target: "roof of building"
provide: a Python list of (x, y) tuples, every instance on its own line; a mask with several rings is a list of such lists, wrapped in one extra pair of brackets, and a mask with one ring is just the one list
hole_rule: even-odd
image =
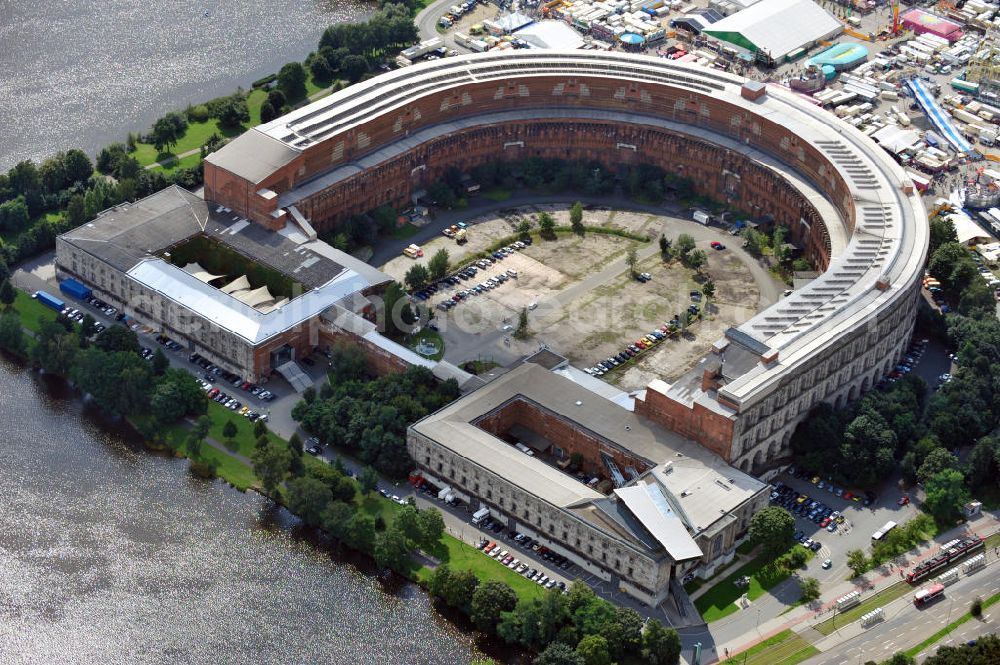
[(205, 157), (205, 161), (213, 164), (241, 178), (253, 183), (259, 183), (296, 158), (300, 151), (264, 133), (254, 130), (245, 132), (231, 141), (221, 149), (211, 153)]
[(701, 557), (703, 553), (687, 530), (682, 519), (671, 508), (659, 485), (655, 484), (639, 483), (635, 485), (616, 489), (615, 493), (652, 536), (663, 546), (675, 561)]
[(562, 21), (550, 20), (544, 20), (529, 25), (520, 29), (515, 33), (516, 37), (525, 41), (533, 47), (545, 49), (557, 49), (568, 50), (581, 48), (585, 42), (577, 31)]
[[(94, 220), (61, 236), (64, 241), (93, 255), (147, 287), (180, 304), (221, 327), (253, 343), (259, 343), (317, 314), (350, 294), (392, 280), (388, 275), (320, 241), (298, 244), (281, 234), (247, 222), (219, 207), (209, 208), (205, 201), (178, 186), (172, 186), (137, 202), (116, 207), (100, 215)], [(279, 306), (259, 311), (250, 305), (265, 303), (272, 299), (259, 289), (252, 296), (238, 293), (251, 287), (245, 275), (217, 288), (203, 281), (206, 274), (197, 275), (173, 265), (160, 256), (164, 251), (199, 234), (204, 234), (259, 263), (281, 272), (305, 288), (305, 292)]]
[(528, 456), (473, 423), (482, 416), (515, 399), (525, 399), (584, 428), (596, 436), (642, 457), (658, 468), (669, 465), (663, 476), (646, 474), (639, 483), (656, 482), (668, 495), (675, 514), (685, 519), (693, 536), (709, 527), (724, 513), (736, 508), (765, 488), (765, 484), (731, 467), (712, 452), (631, 412), (559, 374), (532, 363), (525, 363), (411, 426), (412, 430), (497, 474), (552, 505), (588, 515), (587, 505), (605, 497), (566, 473), (535, 457)]
[(777, 60), (797, 49), (843, 31), (843, 24), (812, 0), (761, 0), (748, 8), (731, 15), (705, 28), (703, 32), (752, 51), (763, 51)]

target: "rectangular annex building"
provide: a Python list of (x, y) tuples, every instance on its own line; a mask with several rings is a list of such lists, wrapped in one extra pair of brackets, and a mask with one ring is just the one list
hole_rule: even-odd
[(251, 382), (258, 382), (317, 348), (325, 321), (320, 315), (333, 307), (362, 312), (369, 295), (391, 280), (385, 274), (318, 239), (310, 228), (289, 224), (277, 232), (252, 223), (175, 185), (141, 200), (109, 209), (92, 221), (56, 238), (56, 269), (59, 279), (73, 278), (91, 287), (97, 295), (134, 319), (184, 344), (189, 352), (196, 352)]
[(506, 526), (526, 534), (648, 605), (657, 605), (669, 596), (671, 583), (691, 573), (707, 576), (730, 560), (755, 511), (766, 505), (768, 485), (730, 466), (714, 453), (637, 415), (566, 376), (529, 361), (409, 427), (407, 448), (427, 481), (449, 487), (473, 509), (485, 507)]

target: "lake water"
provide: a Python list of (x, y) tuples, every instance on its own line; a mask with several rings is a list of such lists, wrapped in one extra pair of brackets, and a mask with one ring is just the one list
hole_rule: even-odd
[(288, 61), (304, 59), (329, 24), (365, 17), (373, 5), (349, 0), (104, 0), (0, 0), (0, 169), (5, 171), (18, 161), (29, 158), (40, 161), (55, 151), (78, 147), (92, 154), (111, 141), (123, 141), (127, 131), (144, 131), (163, 113), (227, 93), (277, 70)]
[(342, 561), (300, 536), (294, 518), (252, 493), (242, 494), (219, 481), (207, 482), (190, 477), (187, 461), (154, 456), (94, 416), (62, 385), (0, 358), (0, 652), (0, 663), (60, 664), (65, 663), (207, 663), (464, 664), (482, 655), (471, 638), (435, 612), (424, 592), (407, 583), (387, 586), (351, 562)]

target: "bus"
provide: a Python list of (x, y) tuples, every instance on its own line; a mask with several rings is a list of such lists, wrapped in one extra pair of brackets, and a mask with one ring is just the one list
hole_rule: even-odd
[(898, 525), (892, 521), (888, 521), (882, 528), (873, 533), (872, 540), (876, 541), (880, 541), (887, 534)]
[(915, 606), (920, 607), (928, 604), (943, 595), (945, 588), (944, 584), (936, 583), (929, 587), (921, 590), (915, 593), (913, 600)]

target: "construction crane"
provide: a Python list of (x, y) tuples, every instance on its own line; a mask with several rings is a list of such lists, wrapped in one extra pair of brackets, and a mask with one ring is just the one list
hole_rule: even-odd
[(898, 35), (900, 31), (899, 18), (899, 0), (892, 0), (891, 4), (892, 20), (892, 34), (894, 37)]

